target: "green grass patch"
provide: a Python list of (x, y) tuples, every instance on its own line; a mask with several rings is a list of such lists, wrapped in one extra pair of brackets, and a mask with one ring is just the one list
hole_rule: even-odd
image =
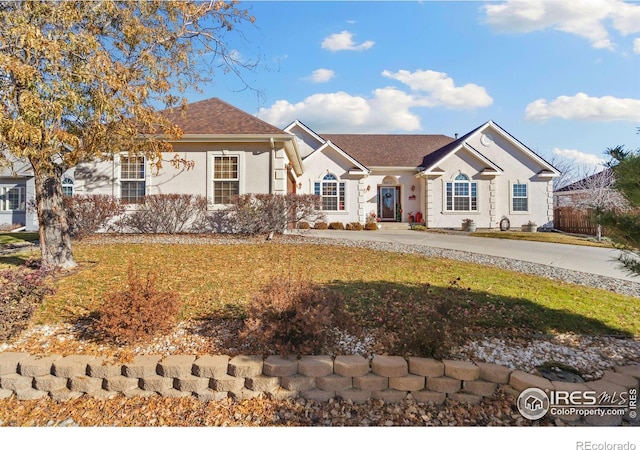
[(324, 288), (340, 290), (346, 299), (345, 308), (354, 314), (362, 326), (397, 323), (411, 328), (415, 313), (445, 299), (451, 306), (449, 312), (461, 328), (473, 332), (615, 334), (640, 336), (640, 303), (637, 299), (605, 291), (479, 265), (434, 258), (328, 245), (254, 244), (210, 245), (113, 244), (97, 245), (76, 243), (74, 249), (79, 268), (73, 273), (57, 280), (58, 292), (45, 300), (35, 317), (38, 323), (51, 323), (76, 320), (97, 311), (107, 293), (125, 288), (129, 261), (140, 271), (154, 270), (159, 274), (158, 281), (160, 289), (178, 292), (184, 300), (181, 319), (197, 319), (215, 316), (242, 316), (246, 304), (275, 277), (285, 277), (300, 273)]
[(29, 242), (36, 242), (39, 238), (39, 234), (36, 232), (18, 232), (14, 233), (0, 233), (0, 245), (5, 244), (13, 244)]

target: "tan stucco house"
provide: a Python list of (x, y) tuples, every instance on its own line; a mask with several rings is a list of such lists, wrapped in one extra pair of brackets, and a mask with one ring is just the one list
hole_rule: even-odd
[[(177, 169), (168, 164), (157, 174), (143, 157), (120, 153), (110, 160), (82, 164), (65, 174), (64, 190), (68, 195), (107, 194), (120, 198), (132, 208), (146, 195), (168, 193), (205, 194), (211, 209), (224, 208), (231, 196), (246, 193), (307, 193), (321, 195), (327, 221), (364, 222), (373, 214), (383, 223), (424, 222), (429, 228), (459, 228), (463, 219), (472, 218), (479, 228), (497, 228), (502, 218), (508, 218), (514, 228), (531, 221), (543, 226), (553, 220), (553, 200), (552, 179), (560, 174), (555, 168), (492, 121), (486, 123), (457, 139), (441, 135), (319, 134), (298, 120), (281, 130), (214, 97), (188, 105), (185, 114), (177, 111), (165, 112), (183, 131), (182, 139), (172, 142), (174, 152), (165, 156), (170, 160), (176, 153), (195, 164), (191, 170)], [(14, 200), (17, 188), (20, 198), (29, 199), (32, 194), (29, 173), (19, 179), (0, 178), (0, 219), (13, 221), (24, 216), (27, 229), (37, 229), (37, 221), (33, 214), (23, 210), (23, 202)]]

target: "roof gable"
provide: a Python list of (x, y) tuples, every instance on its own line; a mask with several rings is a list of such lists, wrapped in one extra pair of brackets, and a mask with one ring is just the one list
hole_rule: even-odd
[(332, 141), (328, 140), (325, 143), (310, 154), (304, 159), (306, 161), (311, 158), (315, 157), (315, 155), (319, 154), (328, 149), (332, 150), (340, 155), (352, 164), (354, 168), (349, 168), (350, 171), (354, 169), (358, 172), (365, 173), (370, 173), (369, 169), (362, 164), (347, 153), (335, 145)]
[(450, 137), (442, 135), (410, 135), (362, 134), (323, 134), (322, 138), (329, 140), (362, 164), (368, 167), (419, 167), (425, 155), (433, 152), (452, 141)]
[(161, 111), (173, 124), (180, 127), (184, 135), (282, 135), (286, 133), (276, 127), (217, 98), (208, 99), (188, 104), (183, 108), (178, 107)]

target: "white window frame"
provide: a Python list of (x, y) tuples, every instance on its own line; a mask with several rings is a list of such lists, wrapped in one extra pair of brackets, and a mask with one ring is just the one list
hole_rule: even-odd
[[(346, 182), (332, 173), (326, 173), (321, 179), (314, 181), (313, 188), (313, 193), (321, 198), (322, 206), (322, 211), (337, 213), (342, 213), (347, 212), (347, 195)], [(336, 205), (336, 209), (325, 209), (325, 198), (330, 199), (335, 199)], [(325, 191), (325, 187), (330, 185), (335, 185), (335, 194), (323, 194)]]
[[(444, 182), (443, 197), (443, 212), (452, 214), (459, 213), (479, 213), (479, 189), (478, 182), (473, 180), (467, 175), (463, 173), (459, 173), (453, 180)], [(469, 208), (465, 209), (456, 209), (456, 198), (467, 198), (469, 202)], [(467, 195), (456, 195), (456, 184), (466, 184), (468, 193)], [(448, 199), (449, 190), (451, 193), (451, 205), (449, 208)], [(460, 179), (460, 177), (465, 177), (465, 179)], [(475, 197), (473, 194), (475, 190)]]
[[(26, 196), (25, 187), (16, 185), (10, 186), (5, 185), (0, 187), (0, 193), (1, 197), (0, 204), (0, 211), (5, 212), (19, 211), (20, 212), (26, 211)], [(13, 190), (18, 190), (18, 209), (13, 209), (9, 208), (10, 204), (9, 205), (8, 193)]]
[[(125, 153), (119, 155), (117, 168), (118, 180), (118, 195), (121, 201), (125, 204), (133, 207), (138, 204), (144, 202), (144, 198), (147, 194), (148, 184), (148, 171), (146, 166), (147, 162), (145, 155), (130, 155)], [(142, 177), (130, 178), (126, 178), (122, 177), (123, 161), (130, 158), (142, 158), (143, 169), (143, 173)], [(139, 201), (125, 201), (123, 195), (123, 183), (129, 183), (132, 182), (143, 183), (144, 187), (144, 192)]]
[[(509, 192), (510, 190), (510, 212), (513, 214), (529, 214), (530, 210), (530, 192), (529, 183), (516, 181), (510, 183)], [(526, 210), (516, 210), (514, 207), (514, 200), (517, 199), (522, 199), (522, 198), (526, 199)], [(520, 185), (524, 185), (526, 190), (526, 196), (519, 196), (521, 195), (516, 196), (514, 192), (515, 187)]]
[[(74, 190), (74, 180), (70, 177), (66, 176), (68, 177), (63, 177), (61, 185), (62, 187), (62, 192), (63, 196), (69, 196), (69, 197), (73, 196)], [(65, 188), (70, 190), (70, 192), (66, 193), (65, 192)]]
[[(211, 151), (207, 152), (207, 194), (208, 204), (210, 209), (224, 209), (230, 205), (227, 203), (214, 203), (215, 195), (214, 182), (237, 182), (237, 195), (241, 195), (245, 192), (244, 185), (244, 156), (242, 152), (230, 152), (226, 149), (221, 151)], [(233, 157), (237, 158), (237, 178), (230, 178), (218, 179), (214, 178), (215, 170), (215, 163), (216, 159), (221, 157)]]

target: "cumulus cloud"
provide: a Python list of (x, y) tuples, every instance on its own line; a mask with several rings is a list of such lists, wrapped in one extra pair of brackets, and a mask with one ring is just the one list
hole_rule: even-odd
[(483, 7), (486, 22), (496, 30), (509, 33), (520, 32), (524, 33), (542, 30), (549, 28), (576, 35), (588, 40), (594, 48), (614, 49), (615, 45), (606, 26), (612, 26), (619, 34), (626, 35), (640, 33), (640, 5), (627, 3), (621, 0), (560, 1), (518, 0), (510, 0), (506, 3), (490, 4)]
[(291, 103), (286, 100), (278, 100), (271, 107), (259, 109), (258, 115), (261, 119), (277, 126), (282, 127), (296, 119), (312, 125), (313, 129), (322, 132), (387, 132), (396, 130), (405, 131), (412, 131), (420, 129), (420, 119), (409, 110), (413, 99), (407, 94), (392, 88), (384, 88), (374, 91), (372, 98), (352, 95), (342, 91), (333, 93), (321, 93), (312, 95), (297, 103)]
[(445, 73), (429, 70), (417, 70), (413, 73), (406, 70), (400, 70), (394, 73), (386, 70), (381, 74), (388, 78), (397, 80), (407, 85), (412, 91), (420, 93), (426, 93), (426, 96), (422, 96), (417, 100), (420, 105), (428, 107), (442, 106), (454, 109), (471, 109), (488, 106), (492, 104), (493, 100), (488, 94), (485, 88), (474, 84), (468, 84), (461, 86), (456, 86), (454, 80)]
[(370, 49), (376, 43), (373, 41), (365, 41), (359, 44), (356, 44), (353, 39), (353, 34), (345, 30), (339, 33), (333, 34), (323, 40), (321, 47), (332, 52), (343, 51), (361, 51)]
[(584, 152), (574, 149), (565, 149), (555, 148), (551, 151), (554, 155), (572, 162), (577, 166), (594, 170), (600, 170), (604, 167), (605, 161), (604, 159), (596, 155)]
[(311, 76), (304, 78), (314, 83), (324, 83), (329, 81), (334, 78), (335, 74), (333, 70), (321, 68), (316, 70), (310, 75)]
[(532, 120), (543, 121), (554, 118), (585, 120), (604, 122), (617, 121), (627, 121), (636, 122), (640, 121), (640, 99), (618, 98), (610, 96), (598, 97), (591, 97), (584, 93), (579, 93), (574, 96), (561, 96), (551, 101), (544, 99), (539, 99), (527, 105), (525, 112), (525, 118)]
[(409, 87), (409, 91), (393, 86), (382, 87), (374, 90), (371, 96), (352, 95), (346, 92), (320, 93), (312, 95), (297, 103), (291, 103), (286, 100), (278, 100), (272, 106), (259, 109), (258, 117), (276, 126), (282, 127), (298, 118), (320, 132), (407, 132), (421, 130), (420, 118), (411, 109), (421, 107), (442, 107), (458, 109), (467, 109), (488, 106), (493, 101), (482, 87), (471, 83), (457, 88), (454, 80), (443, 73), (426, 70), (413, 72), (402, 70), (394, 73), (385, 70), (381, 76), (399, 81)]

